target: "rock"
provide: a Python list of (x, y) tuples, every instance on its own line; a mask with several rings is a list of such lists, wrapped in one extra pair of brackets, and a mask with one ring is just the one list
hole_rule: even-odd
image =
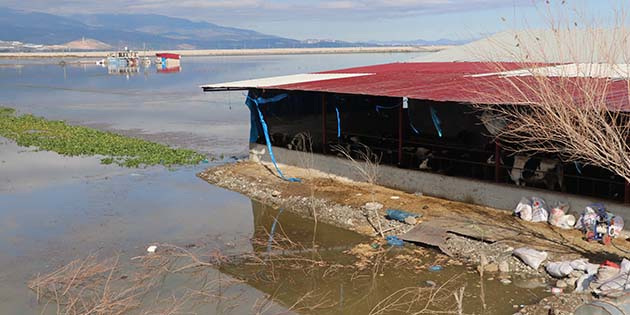
[(558, 280), (556, 283), (556, 287), (559, 288), (566, 288), (568, 285), (566, 281), (564, 280)]
[(505, 285), (511, 284), (512, 282), (511, 280), (507, 279), (501, 279), (500, 282)]
[(272, 197), (279, 197), (281, 193), (279, 191), (275, 190), (273, 192), (272, 190), (272, 194), (271, 192)]
[(401, 198), (398, 196), (391, 196), (390, 199), (395, 200), (397, 200)]
[(409, 216), (404, 219), (405, 223), (411, 225), (415, 225), (417, 224), (417, 220), (416, 218), (412, 216)]
[(377, 211), (383, 208), (383, 206), (381, 203), (375, 202), (368, 202), (362, 207), (366, 210), (371, 211)]
[(499, 269), (497, 264), (495, 263), (489, 263), (491, 264), (487, 264), (484, 268), (485, 271), (490, 272), (497, 272)]
[(499, 271), (503, 273), (507, 273), (510, 272), (510, 267), (508, 262), (507, 261), (503, 261), (499, 263), (498, 267)]
[(426, 286), (431, 287), (435, 287), (437, 285), (434, 281), (428, 280), (425, 282)]
[(352, 218), (349, 218), (346, 223), (348, 225), (352, 226), (353, 225), (353, 221)]

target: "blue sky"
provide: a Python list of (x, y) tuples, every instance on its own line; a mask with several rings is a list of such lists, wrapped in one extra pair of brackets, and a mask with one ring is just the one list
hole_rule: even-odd
[[(0, 5), (18, 9), (40, 11), (58, 14), (97, 13), (101, 12), (114, 13), (126, 12), (139, 13), (154, 13), (207, 21), (223, 25), (246, 28), (270, 34), (298, 39), (319, 38), (336, 39), (352, 41), (381, 40), (402, 40), (425, 39), (432, 40), (441, 38), (460, 39), (472, 38), (510, 28), (519, 28), (525, 25), (539, 27), (543, 26), (541, 15), (545, 8), (545, 0), (316, 0), (125, 0), (0, 0)], [(623, 0), (609, 0), (549, 0), (553, 6), (569, 11), (574, 9), (603, 18)]]

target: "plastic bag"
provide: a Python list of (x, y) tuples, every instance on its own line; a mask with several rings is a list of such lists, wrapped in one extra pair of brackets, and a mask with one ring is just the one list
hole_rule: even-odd
[(575, 228), (583, 231), (592, 231), (597, 221), (598, 213), (599, 210), (605, 210), (605, 206), (600, 203), (596, 203), (590, 205), (586, 207), (583, 213), (577, 221)]
[(514, 214), (518, 217), (526, 221), (531, 221), (532, 219), (532, 214), (533, 210), (532, 207), (532, 203), (530, 199), (526, 197), (523, 197), (517, 205), (514, 211)]
[(612, 232), (611, 236), (615, 237), (619, 236), (622, 230), (623, 230), (624, 224), (623, 218), (620, 216), (616, 216), (616, 215), (612, 217), (611, 224)]
[(576, 220), (574, 216), (569, 214), (566, 214), (569, 209), (569, 205), (565, 203), (559, 203), (551, 209), (549, 216), (549, 224), (565, 229), (570, 229), (574, 227)]
[(549, 218), (549, 211), (548, 207), (545, 202), (542, 198), (534, 197), (531, 198), (532, 202), (532, 222), (547, 222)]
[(548, 254), (545, 252), (539, 251), (529, 248), (524, 247), (513, 250), (513, 254), (521, 260), (527, 265), (534, 269), (538, 269), (541, 263), (547, 258)]

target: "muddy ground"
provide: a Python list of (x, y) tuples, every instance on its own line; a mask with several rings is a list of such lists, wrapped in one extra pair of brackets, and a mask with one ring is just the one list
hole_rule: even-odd
[[(514, 248), (529, 247), (549, 252), (548, 261), (554, 261), (584, 257), (595, 263), (606, 260), (619, 261), (630, 252), (630, 243), (624, 239), (615, 239), (611, 247), (584, 241), (581, 232), (574, 230), (564, 230), (542, 223), (533, 223), (520, 220), (507, 211), (425, 196), (420, 192), (411, 194), (380, 186), (355, 181), (312, 170), (283, 165), (279, 166), (287, 176), (300, 178), (302, 182), (289, 182), (277, 176), (272, 165), (243, 161), (234, 163), (208, 169), (198, 174), (200, 178), (218, 186), (242, 193), (254, 199), (327, 223), (373, 237), (378, 237), (379, 229), (387, 235), (399, 235), (411, 229), (412, 225), (384, 219), (386, 209), (391, 208), (421, 214), (418, 224), (450, 220), (472, 231), (480, 231), (469, 235), (451, 235), (445, 245), (452, 256), (460, 261), (485, 266), (480, 268), (489, 273), (496, 273), (496, 277), (503, 281), (517, 281), (526, 275), (539, 275), (541, 282), (554, 285), (556, 280), (547, 276), (542, 267), (535, 271), (510, 254)], [(526, 307), (519, 312), (523, 314), (569, 314), (579, 305), (591, 297), (587, 295), (563, 294), (542, 299), (539, 304)], [(378, 214), (364, 209), (364, 204), (375, 201), (384, 205)]]

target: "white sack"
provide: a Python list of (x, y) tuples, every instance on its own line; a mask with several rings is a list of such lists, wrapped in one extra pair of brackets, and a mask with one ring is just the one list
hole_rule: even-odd
[(532, 219), (532, 208), (531, 201), (528, 197), (523, 197), (517, 205), (514, 211), (514, 214), (522, 219), (526, 221), (531, 221)]
[(532, 197), (532, 222), (547, 222), (549, 218), (549, 211), (548, 207), (545, 202), (542, 198), (534, 197)]
[(548, 254), (545, 252), (539, 251), (529, 248), (522, 247), (524, 248), (520, 248), (513, 250), (513, 254), (521, 260), (527, 265), (534, 269), (538, 269), (541, 263), (547, 258)]
[(572, 272), (574, 271), (574, 269), (571, 265), (571, 261), (564, 261), (560, 262), (553, 262), (547, 263), (545, 267), (547, 272), (552, 276), (558, 278), (563, 278), (567, 276)]

